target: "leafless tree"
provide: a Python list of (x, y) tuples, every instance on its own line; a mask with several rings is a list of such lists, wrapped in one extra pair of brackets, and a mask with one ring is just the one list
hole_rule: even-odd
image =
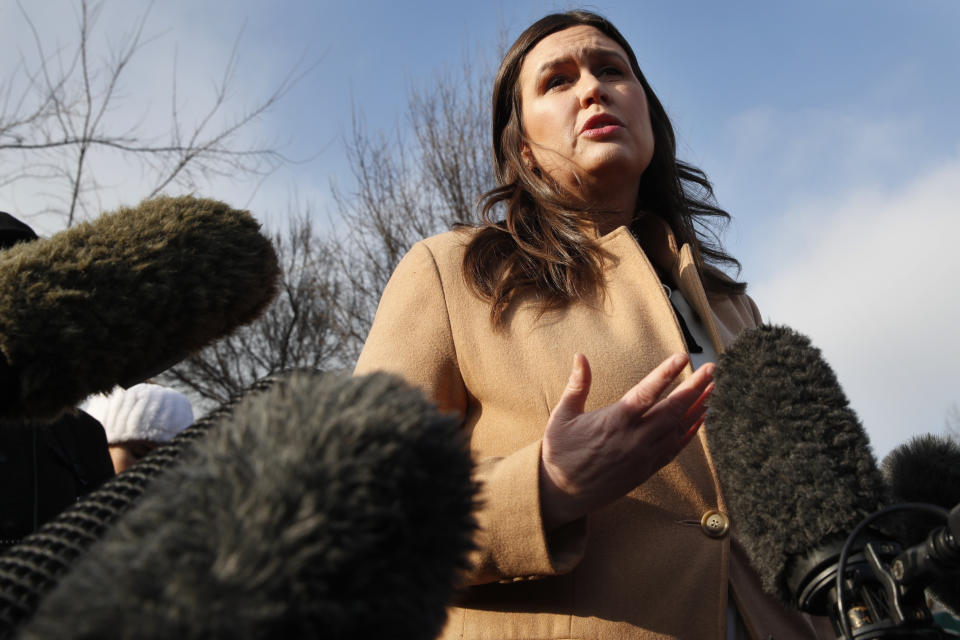
[[(406, 127), (400, 127), (391, 135), (369, 135), (363, 127), (362, 116), (355, 113), (351, 135), (344, 143), (355, 183), (349, 192), (332, 187), (339, 214), (339, 232), (332, 238), (321, 237), (311, 226), (309, 214), (294, 218), (286, 235), (276, 234), (274, 240), (283, 273), (279, 296), (263, 317), (166, 372), (160, 380), (184, 390), (210, 407), (222, 402), (263, 376), (296, 367), (323, 369), (351, 368), (366, 336), (383, 289), (399, 259), (418, 240), (456, 224), (476, 221), (475, 201), (492, 183), (492, 169), (486, 153), (489, 147), (483, 74), (464, 62), (467, 72), (458, 78), (438, 75), (432, 90), (410, 89)], [(412, 131), (412, 141), (402, 132)]]
[(27, 8), (19, 5), (25, 29), (33, 33), (34, 55), (28, 59), (22, 55), (14, 71), (0, 82), (0, 187), (29, 178), (42, 180), (52, 201), (46, 210), (35, 212), (62, 214), (66, 227), (100, 209), (94, 203), (103, 186), (104, 176), (97, 173), (97, 160), (105, 154), (118, 154), (125, 166), (140, 166), (147, 186), (143, 196), (154, 196), (172, 184), (193, 192), (211, 177), (266, 176), (285, 161), (275, 144), (245, 141), (245, 133), (251, 123), (277, 103), (311, 67), (297, 63), (266, 97), (244, 111), (231, 111), (228, 97), (237, 75), (239, 36), (220, 78), (215, 84), (211, 101), (195, 120), (188, 122), (182, 111), (183, 103), (177, 93), (175, 59), (169, 119), (165, 131), (157, 132), (157, 120), (151, 117), (149, 129), (144, 121), (123, 124), (114, 116), (125, 98), (122, 87), (133, 60), (152, 39), (144, 35), (150, 12), (145, 11), (104, 60), (94, 54), (98, 19), (104, 11), (104, 3), (78, 0), (76, 42), (69, 47), (48, 48), (49, 39), (39, 32)]
[(369, 135), (365, 129), (362, 117), (355, 109), (351, 135), (344, 142), (355, 185), (348, 192), (333, 184), (332, 189), (340, 218), (339, 251), (344, 297), (337, 303), (338, 322), (342, 329), (347, 352), (355, 358), (368, 332), (381, 293), (398, 261), (416, 241), (461, 223), (469, 224), (478, 220), (475, 205), (479, 196), (493, 186), (488, 100), (491, 75), (488, 68), (465, 57), (461, 73), (438, 73), (427, 88), (415, 87), (410, 90), (405, 122), (391, 135)]
[(343, 368), (351, 364), (343, 358), (343, 342), (330, 310), (340, 294), (327, 241), (315, 230), (308, 213), (291, 217), (287, 231), (274, 233), (272, 239), (282, 268), (277, 297), (261, 317), (227, 337), (216, 342), (162, 374), (158, 381), (186, 391), (205, 408), (211, 408), (228, 400), (262, 377), (296, 368), (323, 370)]
[[(488, 68), (467, 58), (458, 72), (437, 73), (428, 86), (411, 87), (404, 121), (391, 133), (367, 133), (362, 114), (355, 113), (352, 131), (344, 142), (353, 180), (348, 188), (331, 187), (338, 207), (335, 238), (325, 238), (310, 223), (309, 214), (290, 220), (287, 230), (273, 234), (283, 273), (278, 298), (260, 319), (163, 373), (158, 380), (186, 391), (204, 407), (220, 403), (265, 375), (292, 368), (334, 369), (351, 367), (366, 336), (384, 286), (400, 258), (415, 241), (458, 224), (476, 222), (475, 202), (493, 183), (489, 149), (488, 99), (491, 74)], [(282, 80), (273, 94), (224, 128), (214, 126), (227, 108), (228, 89), (237, 69), (235, 50), (207, 112), (196, 124), (188, 127), (178, 111), (175, 84), (168, 136), (161, 140), (146, 137), (136, 126), (116, 131), (108, 115), (121, 95), (117, 89), (130, 61), (149, 40), (144, 35), (146, 13), (107, 65), (93, 66), (88, 55), (97, 17), (104, 7), (89, 0), (78, 0), (79, 43), (74, 49), (46, 52), (25, 8), (20, 11), (33, 32), (39, 63), (19, 66), (28, 90), (14, 94), (4, 85), (0, 92), (0, 162), (0, 183), (38, 176), (68, 185), (59, 211), (68, 225), (93, 211), (88, 199), (96, 196), (99, 182), (90, 158), (92, 150), (108, 149), (144, 166), (153, 178), (153, 193), (173, 184), (192, 188), (202, 179), (223, 174), (266, 175), (284, 159), (270, 146), (246, 147), (237, 133), (277, 102), (306, 71), (298, 69)], [(18, 170), (8, 170), (7, 156), (19, 153)]]

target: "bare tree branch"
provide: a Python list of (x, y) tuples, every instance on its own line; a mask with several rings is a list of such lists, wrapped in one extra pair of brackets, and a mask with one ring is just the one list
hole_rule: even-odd
[(192, 191), (200, 190), (206, 180), (217, 177), (268, 176), (288, 160), (274, 141), (248, 141), (250, 126), (283, 99), (316, 65), (300, 60), (278, 81), (270, 93), (251, 107), (232, 113), (230, 94), (237, 81), (242, 32), (237, 36), (224, 69), (214, 85), (212, 102), (192, 121), (187, 120), (177, 99), (177, 73), (174, 65), (171, 111), (166, 131), (147, 128), (144, 118), (130, 126), (110, 117), (125, 100), (121, 89), (133, 61), (153, 39), (145, 35), (150, 15), (149, 6), (104, 60), (93, 60), (94, 45), (102, 39), (96, 27), (106, 3), (78, 0), (75, 44), (47, 52), (44, 39), (23, 3), (19, 13), (33, 37), (34, 62), (22, 58), (12, 74), (0, 84), (0, 185), (9, 185), (28, 178), (38, 178), (50, 184), (49, 190), (54, 199), (46, 210), (61, 214), (67, 226), (100, 209), (93, 206), (103, 185), (98, 172), (97, 150), (121, 155), (126, 165), (139, 165), (146, 177), (150, 197), (174, 185)]
[[(416, 241), (460, 224), (477, 221), (475, 203), (482, 193), (493, 186), (486, 98), (491, 77), (489, 70), (465, 57), (460, 74), (437, 74), (427, 89), (411, 88), (408, 99), (407, 127), (398, 127), (393, 136), (367, 134), (361, 115), (354, 110), (350, 137), (343, 142), (355, 186), (348, 192), (333, 184), (331, 188), (342, 223), (337, 241), (342, 294), (336, 310), (347, 353), (355, 359), (369, 330), (381, 294), (397, 263)], [(405, 132), (412, 131), (413, 140), (406, 139)]]

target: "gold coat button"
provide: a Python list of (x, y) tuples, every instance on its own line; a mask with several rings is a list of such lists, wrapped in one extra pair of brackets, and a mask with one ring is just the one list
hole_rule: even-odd
[(707, 536), (714, 538), (722, 538), (728, 533), (730, 526), (730, 522), (727, 515), (717, 510), (709, 510), (703, 514), (701, 521), (701, 528)]

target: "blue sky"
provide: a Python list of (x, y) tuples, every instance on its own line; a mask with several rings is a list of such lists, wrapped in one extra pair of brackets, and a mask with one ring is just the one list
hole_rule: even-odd
[[(879, 457), (915, 433), (943, 431), (946, 412), (960, 401), (960, 344), (955, 327), (960, 301), (954, 279), (960, 272), (955, 240), (960, 234), (960, 117), (960, 4), (952, 0), (808, 0), (803, 3), (674, 1), (595, 2), (589, 5), (535, 1), (499, 2), (355, 2), (169, 0), (152, 6), (147, 31), (153, 37), (125, 83), (127, 117), (152, 117), (167, 100), (174, 50), (177, 54), (181, 94), (202, 102), (240, 32), (240, 80), (231, 99), (241, 106), (264, 94), (298, 59), (317, 60), (317, 66), (252, 133), (285, 143), (288, 156), (308, 160), (282, 169), (262, 184), (213, 182), (205, 194), (249, 207), (269, 225), (280, 225), (290, 197), (311, 202), (320, 219), (331, 213), (330, 182), (350, 186), (341, 146), (355, 107), (361, 111), (371, 132), (403, 125), (408, 87), (429, 85), (436, 72), (456, 72), (466, 52), (479, 62), (493, 62), (500, 32), (512, 39), (530, 22), (551, 10), (582, 6), (609, 16), (634, 46), (641, 66), (677, 127), (681, 157), (703, 168), (714, 182), (719, 203), (735, 217), (726, 238), (765, 317), (807, 333), (825, 351), (870, 434)], [(27, 8), (48, 43), (68, 42), (76, 11), (68, 0), (40, 0)], [(0, 36), (7, 51), (0, 61), (4, 78), (15, 59), (11, 52), (33, 50), (15, 2), (0, 3)], [(146, 9), (146, 2), (113, 0), (106, 5), (97, 33), (114, 38)], [(25, 213), (42, 205), (43, 185), (22, 184), (0, 188), (0, 209)], [(117, 165), (116, 178), (102, 197), (105, 210), (141, 198), (137, 176)], [(36, 226), (51, 233), (56, 223), (39, 221)]]

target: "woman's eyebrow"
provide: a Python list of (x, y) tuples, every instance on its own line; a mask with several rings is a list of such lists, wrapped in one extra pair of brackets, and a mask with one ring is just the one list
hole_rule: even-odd
[(565, 53), (562, 55), (546, 61), (538, 67), (537, 78), (541, 77), (555, 68), (564, 65), (574, 59), (597, 57), (605, 58), (610, 57), (614, 57), (621, 61), (624, 65), (628, 64), (622, 53), (613, 48), (588, 46), (579, 48), (572, 53)]

